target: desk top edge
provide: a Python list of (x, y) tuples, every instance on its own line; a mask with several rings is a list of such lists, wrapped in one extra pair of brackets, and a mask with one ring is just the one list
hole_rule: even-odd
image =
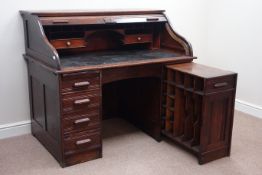
[(27, 14), (36, 15), (40, 17), (50, 17), (69, 16), (92, 16), (111, 15), (136, 15), (143, 14), (141, 15), (148, 14), (162, 14), (166, 11), (164, 10), (146, 9), (124, 9), (120, 10), (65, 10), (61, 11), (57, 10), (47, 11), (36, 11), (24, 10), (20, 10), (20, 14)]
[(172, 65), (168, 65), (167, 68), (174, 70), (176, 70), (187, 74), (194, 75), (195, 75), (199, 77), (208, 79), (209, 78), (222, 77), (220, 76), (232, 75), (237, 74), (237, 73), (230, 71), (225, 70), (216, 68), (214, 67), (207, 66), (200, 64), (192, 62), (190, 63), (178, 64)]

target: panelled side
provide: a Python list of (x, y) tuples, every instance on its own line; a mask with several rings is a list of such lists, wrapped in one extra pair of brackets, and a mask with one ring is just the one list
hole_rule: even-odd
[(39, 64), (35, 62), (28, 58), (28, 67), (29, 85), (31, 109), (32, 129), (32, 133), (47, 149), (60, 163), (62, 157), (60, 149), (61, 142), (60, 119), (60, 109), (59, 104), (60, 106), (59, 96), (58, 89), (59, 91), (58, 84), (58, 76), (52, 72), (44, 68)]
[(204, 97), (203, 106), (203, 113), (200, 146), (200, 163), (204, 163), (215, 159), (229, 155), (231, 134), (232, 130), (231, 125), (233, 118), (234, 96), (234, 90), (230, 90), (211, 94)]

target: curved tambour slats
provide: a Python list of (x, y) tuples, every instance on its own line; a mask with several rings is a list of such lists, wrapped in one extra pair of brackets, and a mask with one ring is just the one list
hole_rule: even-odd
[(21, 12), (22, 17), (23, 17), (25, 29), (25, 42), (26, 50), (27, 54), (35, 58), (45, 64), (53, 68), (60, 69), (60, 67), (61, 69), (59, 56), (56, 50), (49, 42), (44, 32), (44, 30), (38, 16), (32, 15), (27, 14), (29, 13), (23, 13)]
[(171, 38), (172, 38), (182, 46), (185, 52), (185, 55), (189, 56), (193, 56), (193, 50), (191, 45), (189, 41), (188, 41), (182, 36), (177, 33), (172, 27), (172, 25), (166, 14), (164, 14), (164, 15), (167, 20), (167, 24), (166, 22), (165, 27), (167, 31)]

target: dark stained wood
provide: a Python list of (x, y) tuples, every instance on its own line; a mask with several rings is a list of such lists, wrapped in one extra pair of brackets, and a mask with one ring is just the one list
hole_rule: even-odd
[[(167, 19), (167, 23), (165, 23), (165, 27), (166, 33), (168, 33), (173, 40), (173, 41), (167, 38), (170, 41), (168, 42), (167, 43), (167, 47), (170, 47), (176, 50), (178, 49), (179, 50), (182, 52), (186, 52), (184, 53), (189, 56), (193, 56), (193, 49), (191, 43), (182, 36), (175, 31), (172, 27), (172, 25), (170, 21), (166, 15), (164, 13), (165, 18)], [(169, 42), (176, 42), (180, 44), (173, 44)], [(165, 43), (164, 41), (160, 44), (164, 44)], [(163, 32), (163, 35), (165, 35), (165, 32)], [(183, 49), (180, 48), (182, 47)]]
[(45, 69), (41, 66), (29, 60), (28, 63), (28, 69), (30, 93), (31, 94), (30, 103), (32, 114), (31, 112), (32, 128), (32, 133), (46, 148), (58, 161), (60, 164), (62, 161), (62, 154), (60, 146), (61, 146), (62, 142), (60, 126), (61, 126), (60, 119), (60, 110), (59, 87), (59, 79), (58, 75), (52, 73)]
[(153, 39), (152, 35), (148, 34), (135, 34), (131, 35), (126, 35), (123, 40), (123, 43), (126, 44), (142, 43), (151, 43)]
[(161, 14), (166, 11), (164, 10), (158, 10), (140, 9), (136, 9), (132, 10), (92, 10), (88, 10), (90, 11), (82, 10), (77, 11), (75, 10), (71, 11), (67, 10), (69, 11), (62, 10), (64, 11), (36, 11), (30, 12), (24, 11), (20, 11), (20, 13), (28, 13), (32, 15), (36, 15), (42, 17), (47, 17), (62, 16), (60, 17), (67, 16), (97, 16), (104, 15), (102, 16), (120, 15), (135, 15), (154, 14)]
[(166, 68), (175, 69), (181, 72), (191, 75), (196, 76), (202, 78), (207, 78), (205, 79), (212, 78), (220, 77), (222, 76), (235, 74), (234, 72), (222, 70), (220, 69), (207, 66), (195, 63), (188, 63), (188, 64), (170, 65)]
[(40, 25), (38, 17), (25, 14), (22, 14), (24, 24), (25, 40), (25, 47), (27, 55), (28, 56), (32, 56), (44, 64), (56, 69), (60, 69), (60, 63), (58, 54), (54, 47), (49, 43), (43, 31), (43, 27)]
[(117, 96), (118, 100), (119, 112), (123, 118), (127, 120), (154, 138), (155, 140), (160, 141), (161, 137), (160, 138), (161, 130), (161, 115), (160, 111), (161, 103), (160, 99), (161, 95), (161, 81), (160, 77), (146, 77), (142, 78), (137, 78), (128, 80), (124, 80), (118, 84), (118, 92)]
[(86, 41), (83, 39), (74, 38), (72, 39), (65, 39), (51, 40), (50, 43), (57, 49), (65, 49), (80, 48), (86, 47)]
[[(129, 15), (109, 16), (88, 16), (88, 19), (87, 16), (73, 16), (67, 17), (69, 16), (59, 17), (40, 17), (40, 19), (41, 23), (45, 26), (54, 25), (62, 25), (60, 24), (66, 25), (70, 25), (89, 24), (113, 24), (118, 23), (116, 24), (127, 23), (159, 23), (166, 22), (166, 18), (162, 15), (158, 14), (159, 15), (153, 14), (149, 15), (145, 14), (146, 15)], [(157, 19), (155, 20), (152, 19)]]
[(129, 11), (110, 11), (36, 12), (20, 11), (24, 24), (25, 43), (26, 53), (23, 57), (27, 60), (30, 107), (30, 111), (32, 122), (32, 133), (56, 159), (62, 167), (68, 166), (102, 157), (102, 120), (114, 117), (122, 117), (136, 126), (158, 141), (165, 136), (197, 155), (201, 164), (229, 155), (231, 142), (233, 122), (233, 112), (236, 84), (236, 74), (192, 63), (194, 58), (192, 47), (186, 39), (174, 31), (163, 10), (131, 10)]
[(127, 79), (135, 78), (152, 77), (156, 77), (161, 78), (162, 64), (151, 64), (149, 65), (144, 65), (132, 67), (113, 68), (107, 69), (103, 69), (102, 72), (102, 83), (104, 84), (116, 81)]
[[(92, 112), (91, 110), (88, 114), (83, 114), (80, 112), (77, 113), (72, 115), (68, 115), (67, 117), (64, 117), (62, 122), (63, 122), (64, 133), (67, 134), (71, 132), (77, 132), (87, 129), (85, 128), (89, 128), (98, 127), (96, 126), (100, 125), (99, 110), (98, 112), (95, 108)], [(64, 116), (66, 116), (65, 114)]]
[(101, 137), (100, 139), (101, 132), (99, 127), (93, 127), (96, 129), (90, 129), (80, 132), (76, 134), (75, 133), (67, 134), (64, 137), (64, 149), (65, 155), (69, 155), (72, 154), (86, 150), (95, 149), (101, 147)]
[[(162, 132), (163, 134), (177, 143), (197, 154), (200, 165), (222, 157), (229, 156), (230, 152), (232, 131), (233, 116), (237, 77), (236, 73), (221, 70), (193, 63), (186, 63), (184, 64), (170, 65), (166, 67), (168, 71), (173, 73), (172, 77), (176, 77), (174, 78), (166, 80), (167, 86), (174, 86), (176, 89), (174, 96), (175, 96), (173, 129), (171, 126), (165, 125)], [(167, 112), (163, 115), (169, 115)], [(168, 88), (165, 90), (168, 92)]]
[(87, 162), (85, 161), (93, 160), (98, 158), (102, 158), (102, 147), (98, 148), (96, 148), (79, 152), (75, 153), (76, 154), (65, 155), (64, 161), (62, 165), (60, 166), (65, 167), (73, 165), (80, 163)]

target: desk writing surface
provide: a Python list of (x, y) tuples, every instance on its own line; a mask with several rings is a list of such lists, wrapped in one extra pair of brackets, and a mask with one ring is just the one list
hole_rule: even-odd
[(129, 61), (153, 60), (155, 59), (164, 58), (177, 57), (178, 55), (179, 54), (165, 50), (159, 49), (157, 50), (126, 50), (118, 51), (120, 50), (114, 51), (106, 51), (87, 53), (76, 54), (72, 55), (62, 56), (61, 59), (61, 63), (62, 67), (66, 68), (67, 67), (88, 66), (102, 65), (109, 64), (124, 62)]

